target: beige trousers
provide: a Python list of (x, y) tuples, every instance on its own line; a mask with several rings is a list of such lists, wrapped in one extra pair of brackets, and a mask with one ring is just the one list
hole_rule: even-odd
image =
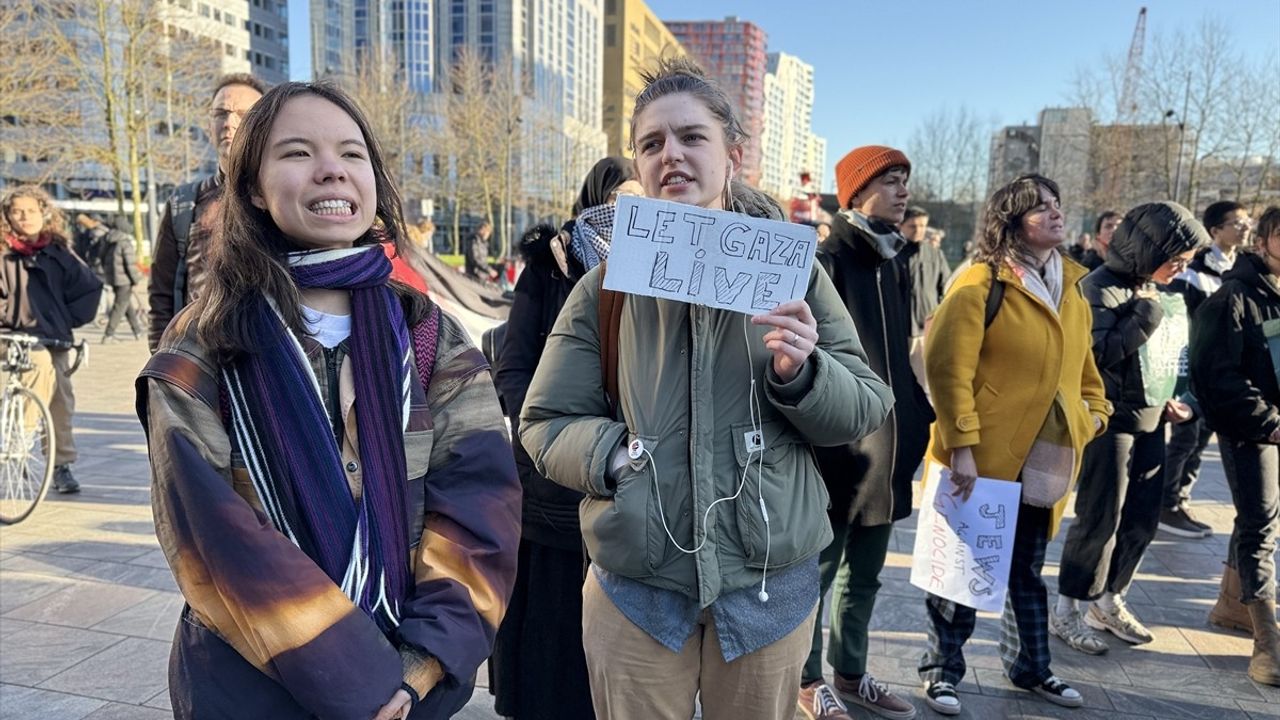
[(598, 720), (688, 720), (693, 716), (696, 699), (700, 694), (703, 720), (791, 720), (795, 714), (801, 671), (811, 646), (816, 607), (802, 625), (774, 643), (726, 664), (724, 660), (714, 622), (709, 611), (703, 611), (699, 626), (678, 654), (671, 652), (626, 618), (603, 590), (590, 570), (583, 588), (583, 639), (594, 708)]
[[(72, 350), (61, 350), (33, 349), (31, 353), (33, 368), (20, 376), (20, 383), (31, 390), (49, 407), (53, 422), (56, 446), (53, 461), (55, 465), (73, 464), (77, 457), (72, 431), (72, 419), (74, 412), (75, 400), (72, 387), (68, 373), (72, 359)], [(46, 457), (50, 453), (44, 448)], [(8, 381), (6, 376), (0, 381)]]
[(913, 336), (910, 340), (910, 353), (909, 357), (912, 370), (919, 384), (924, 391), (927, 398), (931, 399), (925, 372), (925, 360), (924, 356), (925, 340), (924, 336)]

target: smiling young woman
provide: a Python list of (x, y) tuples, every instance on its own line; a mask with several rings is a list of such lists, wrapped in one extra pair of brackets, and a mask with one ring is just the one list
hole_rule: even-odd
[(399, 197), (365, 118), (347, 95), (327, 84), (286, 83), (268, 92), (245, 116), (232, 146), (220, 226), (204, 295), (174, 318), (138, 382), (140, 418), (149, 430), (157, 536), (188, 604), (174, 642), (169, 684), (175, 717), (422, 719), (449, 717), (469, 699), (475, 670), (488, 655), (513, 582), (519, 524), (519, 487), (488, 367), (459, 324), (415, 291), (389, 280), (391, 265), (378, 242), (400, 246), (404, 236)]

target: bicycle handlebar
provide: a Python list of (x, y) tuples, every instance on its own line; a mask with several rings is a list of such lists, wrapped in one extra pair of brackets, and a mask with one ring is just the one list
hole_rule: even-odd
[(0, 342), (13, 342), (30, 347), (41, 346), (54, 350), (75, 350), (75, 358), (67, 372), (68, 376), (74, 374), (83, 364), (87, 360), (88, 348), (85, 340), (73, 341), (40, 338), (26, 333), (16, 332), (0, 332)]

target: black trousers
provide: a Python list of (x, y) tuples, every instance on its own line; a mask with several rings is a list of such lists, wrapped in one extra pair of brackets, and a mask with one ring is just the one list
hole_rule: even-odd
[(1165, 456), (1164, 475), (1165, 487), (1163, 508), (1171, 510), (1189, 502), (1192, 488), (1199, 476), (1201, 465), (1201, 455), (1206, 448), (1213, 433), (1201, 418), (1184, 423), (1173, 425), (1167, 443)]
[(1225, 473), (1236, 510), (1230, 549), (1241, 579), (1242, 599), (1246, 603), (1261, 599), (1274, 599), (1276, 595), (1276, 579), (1275, 554), (1280, 533), (1280, 448), (1274, 445), (1235, 440), (1219, 436)]
[(1075, 504), (1076, 518), (1069, 529), (1061, 561), (1058, 593), (1079, 600), (1095, 600), (1105, 592), (1125, 594), (1148, 546), (1156, 534), (1164, 491), (1162, 468), (1164, 457), (1164, 435), (1162, 427), (1144, 434), (1107, 431), (1085, 448)]

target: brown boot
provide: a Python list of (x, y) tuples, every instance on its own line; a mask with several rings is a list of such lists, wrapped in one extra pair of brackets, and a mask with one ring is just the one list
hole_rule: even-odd
[(1253, 628), (1249, 612), (1240, 601), (1241, 588), (1238, 570), (1228, 565), (1224, 565), (1219, 594), (1216, 604), (1209, 613), (1207, 622), (1218, 627), (1252, 634)]
[(1248, 676), (1256, 682), (1274, 686), (1280, 686), (1280, 628), (1275, 619), (1276, 603), (1274, 599), (1259, 599), (1246, 605), (1254, 627), (1254, 645), (1251, 659), (1248, 668)]

